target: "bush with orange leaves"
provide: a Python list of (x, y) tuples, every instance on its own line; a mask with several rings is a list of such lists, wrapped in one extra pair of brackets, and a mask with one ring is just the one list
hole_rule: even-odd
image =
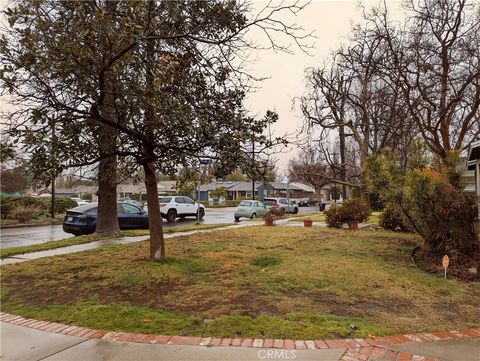
[(457, 253), (471, 255), (478, 248), (475, 238), (474, 222), (478, 213), (474, 196), (464, 192), (461, 184), (450, 178), (459, 179), (458, 174), (450, 167), (439, 169), (416, 169), (408, 171), (405, 180), (401, 205), (414, 228), (424, 239), (426, 244), (434, 254)]

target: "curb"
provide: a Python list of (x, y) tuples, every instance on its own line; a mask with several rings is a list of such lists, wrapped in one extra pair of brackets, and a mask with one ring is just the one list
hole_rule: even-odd
[(203, 337), (175, 336), (121, 332), (98, 330), (52, 322), (26, 318), (0, 311), (0, 321), (29, 328), (71, 336), (108, 341), (131, 342), (135, 343), (201, 346), (220, 346), (266, 348), (273, 348), (293, 350), (338, 349), (347, 349), (339, 361), (366, 361), (372, 358), (381, 360), (404, 361), (435, 361), (435, 359), (392, 350), (388, 346), (414, 342), (429, 342), (443, 340), (452, 340), (474, 338), (480, 337), (480, 328), (461, 329), (459, 330), (409, 334), (370, 338), (338, 339), (312, 340), (270, 339), (252, 339)]
[(63, 224), (63, 221), (55, 221), (57, 222), (47, 223), (36, 223), (38, 224), (33, 223), (19, 224), (1, 225), (0, 228), (1, 229), (19, 228), (26, 227), (39, 227), (44, 226), (59, 225)]

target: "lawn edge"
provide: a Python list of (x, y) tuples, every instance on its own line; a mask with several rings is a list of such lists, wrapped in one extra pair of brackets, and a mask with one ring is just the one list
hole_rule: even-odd
[(267, 348), (306, 350), (323, 349), (346, 349), (341, 359), (346, 361), (355, 360), (363, 360), (360, 356), (366, 353), (373, 354), (397, 352), (397, 356), (410, 356), (410, 360), (414, 356), (403, 352), (394, 351), (388, 346), (416, 342), (429, 342), (443, 340), (454, 340), (474, 338), (480, 337), (480, 328), (470, 328), (455, 330), (418, 333), (367, 338), (307, 340), (276, 339), (226, 338), (184, 336), (174, 336), (154, 334), (147, 334), (90, 329), (84, 327), (22, 317), (0, 311), (0, 321), (43, 331), (78, 337), (108, 341), (129, 342), (145, 344), (157, 344), (203, 346), (221, 346)]

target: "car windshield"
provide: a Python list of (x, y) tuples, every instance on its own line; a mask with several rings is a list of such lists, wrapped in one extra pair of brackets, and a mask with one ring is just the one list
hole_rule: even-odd
[(172, 198), (173, 197), (161, 197), (160, 199), (159, 197), (159, 202), (162, 203), (170, 203)]
[(247, 201), (242, 201), (239, 205), (239, 206), (250, 207), (252, 203), (253, 202)]

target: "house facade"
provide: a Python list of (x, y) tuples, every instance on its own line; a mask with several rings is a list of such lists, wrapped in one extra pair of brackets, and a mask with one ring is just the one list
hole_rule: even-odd
[(472, 179), (474, 184), (474, 190), (476, 194), (477, 198), (477, 202), (479, 211), (479, 215), (478, 219), (480, 220), (480, 139), (479, 141), (474, 142), (470, 145), (467, 160), (467, 171), (473, 173)]
[[(221, 187), (225, 188), (227, 193), (225, 200), (236, 200), (256, 198), (261, 199), (270, 197), (275, 198), (281, 197), (284, 198), (289, 198), (293, 200), (298, 200), (302, 198), (317, 198), (313, 188), (307, 185), (300, 183), (293, 183), (271, 182), (264, 184), (256, 181), (253, 185), (251, 181), (214, 181), (200, 186), (200, 192), (199, 199), (202, 201), (210, 201), (212, 198), (209, 192)], [(320, 193), (320, 201), (330, 201), (330, 192), (328, 187), (324, 187)], [(254, 197), (252, 194), (252, 186), (254, 187)]]
[[(98, 200), (98, 186), (75, 186), (70, 188), (59, 188), (55, 189), (55, 196), (74, 197), (78, 197), (95, 202)], [(132, 182), (127, 184), (119, 184), (117, 187), (117, 198), (128, 197), (134, 200), (142, 201), (146, 201), (146, 189), (144, 183), (133, 184)], [(159, 195), (173, 195), (177, 194), (176, 181), (159, 181), (157, 184)], [(50, 194), (50, 190), (46, 189), (40, 194)]]

